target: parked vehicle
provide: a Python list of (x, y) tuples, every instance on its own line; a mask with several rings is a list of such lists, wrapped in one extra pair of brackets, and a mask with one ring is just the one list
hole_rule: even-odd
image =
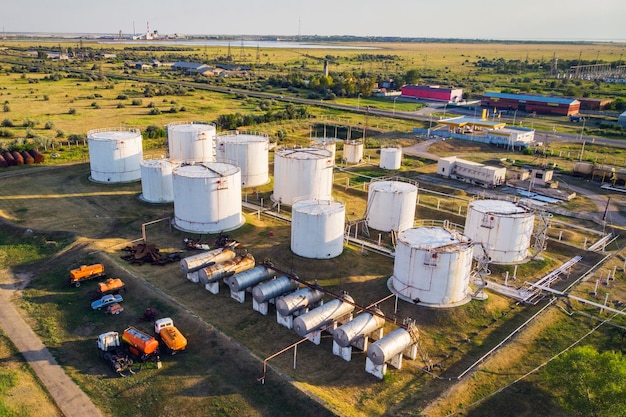
[(156, 320), (154, 326), (154, 330), (158, 337), (165, 351), (171, 355), (175, 355), (177, 353), (185, 350), (187, 346), (187, 340), (177, 328), (173, 324), (173, 320), (170, 318), (161, 318), (163, 319)]
[(79, 287), (82, 281), (90, 280), (96, 278), (105, 276), (104, 264), (93, 264), (91, 265), (82, 265), (78, 268), (70, 270), (69, 277), (69, 281), (70, 285), (74, 285), (75, 287)]
[(126, 287), (124, 283), (121, 279), (117, 278), (109, 278), (102, 282), (98, 283), (98, 287), (97, 292), (100, 296), (110, 294), (120, 294), (126, 292)]
[(134, 373), (131, 367), (133, 366), (134, 362), (129, 356), (124, 346), (121, 345), (118, 332), (112, 331), (99, 335), (97, 342), (98, 351), (100, 356), (106, 361), (113, 371), (125, 377), (127, 372), (129, 375)]
[(118, 315), (125, 310), (124, 309), (119, 303), (114, 303), (112, 304), (111, 304), (107, 307), (106, 312), (108, 314), (114, 315)]
[(123, 299), (121, 295), (117, 294), (110, 294), (104, 296), (97, 300), (92, 302), (91, 304), (91, 308), (95, 310), (99, 310), (114, 303), (119, 303), (123, 301)]
[(153, 359), (159, 360), (159, 354), (160, 354), (158, 341), (152, 336), (140, 330), (130, 326), (123, 333), (122, 338), (122, 342), (126, 343), (131, 354), (133, 355), (142, 361)]

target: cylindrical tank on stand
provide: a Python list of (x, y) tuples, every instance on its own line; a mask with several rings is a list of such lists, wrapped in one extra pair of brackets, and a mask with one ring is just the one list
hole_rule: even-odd
[(232, 291), (237, 292), (242, 291), (261, 282), (271, 279), (274, 275), (274, 271), (263, 265), (258, 265), (251, 269), (231, 276), (226, 279), (226, 283), (228, 284)]
[(398, 235), (394, 265), (394, 272), (388, 283), (392, 292), (397, 294), (399, 298), (421, 305), (433, 307), (452, 307), (464, 304), (471, 300), (471, 293), (469, 287), (469, 282), (472, 269), (472, 247), (471, 240), (460, 233), (439, 227), (419, 227), (405, 230)]
[(194, 272), (211, 264), (215, 264), (236, 258), (236, 252), (229, 248), (218, 248), (194, 255), (186, 257), (180, 260), (180, 266), (184, 274)]
[(284, 297), (279, 298), (276, 302), (276, 308), (279, 314), (283, 316), (287, 316), (299, 310), (307, 307), (318, 302), (322, 299), (323, 295), (321, 291), (307, 287), (298, 290)]
[(390, 360), (397, 355), (402, 352), (414, 343), (408, 331), (402, 328), (398, 328), (372, 344), (368, 347), (367, 356), (375, 365), (382, 365)]
[(235, 229), (241, 226), (245, 220), (242, 213), (240, 169), (234, 166), (226, 164), (213, 162), (193, 165), (183, 165), (173, 170), (174, 201), (174, 226), (181, 230), (194, 233), (218, 233)]
[(375, 181), (370, 183), (369, 187), (366, 214), (366, 220), (369, 227), (385, 232), (395, 231), (400, 232), (406, 229), (413, 227), (415, 217), (417, 197), (417, 187), (410, 183), (398, 181)]
[(343, 250), (343, 244), (345, 221), (345, 204), (328, 200), (302, 200), (294, 203), (292, 207), (291, 240), (291, 248), (294, 253), (305, 258), (320, 259), (329, 259), (339, 256)]
[(304, 314), (294, 318), (293, 325), (294, 330), (301, 336), (304, 337), (308, 334), (321, 328), (349, 314), (354, 310), (355, 306), (353, 305), (354, 301), (351, 296), (345, 294), (342, 299), (334, 299), (326, 303), (319, 307), (315, 308)]
[(221, 262), (201, 269), (199, 271), (199, 281), (203, 284), (211, 283), (230, 276), (239, 273), (252, 269), (255, 265), (255, 258), (250, 254), (243, 256), (238, 256), (230, 260)]
[(332, 192), (333, 170), (334, 165), (330, 151), (316, 148), (296, 148), (294, 149), (281, 149), (275, 152), (274, 165), (274, 188), (272, 200), (290, 206), (296, 201), (302, 199), (330, 199)]
[(256, 302), (261, 303), (266, 302), (281, 295), (294, 290), (297, 288), (297, 282), (286, 276), (282, 276), (255, 286), (252, 291), (253, 298)]
[(385, 319), (381, 317), (382, 313), (378, 308), (376, 312), (381, 315), (372, 314), (371, 312), (362, 312), (352, 320), (338, 327), (333, 333), (334, 340), (340, 347), (347, 347), (359, 339), (364, 337), (383, 327), (385, 323)]
[(143, 160), (142, 139), (141, 132), (137, 129), (99, 129), (87, 132), (91, 172), (90, 179), (95, 182), (106, 183), (117, 183), (134, 182), (141, 178), (140, 162)]

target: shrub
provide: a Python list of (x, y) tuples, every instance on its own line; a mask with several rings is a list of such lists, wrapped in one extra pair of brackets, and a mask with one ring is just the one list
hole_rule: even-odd
[(14, 123), (9, 119), (4, 119), (1, 123), (2, 126), (5, 127), (14, 127)]
[(118, 94), (117, 99), (120, 100), (125, 100), (129, 97), (127, 95), (123, 94)]
[(69, 114), (73, 115), (77, 114), (77, 112), (75, 108), (70, 108), (68, 112)]
[(52, 129), (54, 127), (54, 123), (51, 121), (49, 121), (45, 124), (44, 128), (48, 130)]
[(137, 106), (143, 105), (142, 104), (142, 100), (140, 99), (133, 99), (132, 101), (132, 105)]
[(149, 114), (152, 115), (157, 115), (161, 114), (161, 112), (158, 108), (154, 107), (150, 109)]

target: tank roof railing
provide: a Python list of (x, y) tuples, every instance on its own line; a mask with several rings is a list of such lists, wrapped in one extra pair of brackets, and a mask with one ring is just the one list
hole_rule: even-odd
[(175, 121), (169, 123), (165, 125), (166, 127), (170, 126), (183, 125), (191, 125), (195, 124), (208, 125), (215, 127), (216, 127), (216, 124), (211, 122), (205, 121)]
[(418, 220), (414, 222), (414, 227), (440, 227), (453, 232), (464, 233), (464, 226), (454, 223), (453, 223), (448, 220), (433, 220), (435, 219), (430, 220), (422, 219), (423, 220)]
[(125, 127), (115, 127), (111, 128), (104, 128), (94, 129), (87, 131), (87, 136), (94, 134), (106, 132), (133, 132), (141, 134), (141, 130), (139, 128)]
[(247, 130), (228, 130), (226, 131), (222, 131), (218, 133), (217, 134), (218, 137), (225, 136), (250, 135), (253, 136), (258, 136), (262, 137), (269, 138), (269, 135), (267, 133), (255, 131)]
[(419, 188), (419, 184), (417, 180), (405, 177), (397, 176), (386, 176), (382, 177), (371, 178), (370, 183), (371, 183), (379, 181), (390, 181), (405, 182), (413, 185)]

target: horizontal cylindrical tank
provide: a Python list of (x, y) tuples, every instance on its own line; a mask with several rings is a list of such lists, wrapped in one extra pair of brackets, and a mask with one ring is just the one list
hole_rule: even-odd
[(363, 160), (364, 146), (362, 141), (354, 140), (345, 140), (343, 147), (343, 158), (346, 163), (353, 164), (359, 163)]
[(231, 276), (227, 278), (226, 282), (233, 292), (237, 292), (242, 291), (261, 282), (269, 280), (273, 277), (275, 272), (263, 265), (258, 265), (251, 269)]
[(409, 228), (413, 227), (415, 215), (417, 199), (417, 187), (410, 183), (398, 181), (376, 181), (369, 184), (367, 207), (365, 216), (368, 226), (374, 229), (386, 232), (394, 231), (399, 232)]
[(337, 142), (341, 142), (341, 140), (337, 138), (311, 138), (311, 146), (315, 148), (325, 149), (331, 152), (331, 157), (334, 162), (336, 158), (336, 147)]
[(186, 163), (199, 162), (216, 162), (216, 130), (215, 125), (207, 123), (195, 123), (171, 123), (167, 125), (167, 130), (169, 154), (169, 159), (176, 162)]
[(339, 256), (343, 250), (343, 244), (345, 221), (345, 204), (328, 200), (304, 200), (295, 202), (292, 207), (291, 240), (291, 250), (296, 254), (305, 258), (320, 259), (329, 259)]
[(35, 163), (43, 163), (45, 159), (44, 155), (41, 154), (38, 150), (34, 149), (28, 151), (34, 159), (35, 161)]
[(590, 175), (593, 171), (594, 167), (594, 163), (584, 162), (576, 162), (574, 166), (573, 171), (575, 174)]
[[(334, 340), (340, 347), (347, 347), (356, 341), (366, 336), (383, 327), (385, 322), (384, 318), (369, 312), (363, 312), (351, 321), (344, 324), (337, 328), (333, 333)], [(376, 310), (377, 313), (382, 315), (381, 310)]]
[(368, 347), (367, 356), (375, 365), (382, 365), (390, 360), (397, 355), (402, 352), (414, 343), (408, 331), (402, 328), (398, 328), (379, 340), (373, 343)]
[(279, 298), (276, 302), (276, 308), (279, 314), (283, 316), (287, 316), (299, 310), (318, 302), (322, 299), (323, 294), (321, 291), (308, 287), (295, 291), (295, 292), (284, 297)]
[(194, 255), (186, 257), (180, 260), (180, 265), (184, 274), (190, 273), (206, 267), (210, 264), (214, 264), (230, 260), (235, 258), (236, 254), (232, 249), (226, 248), (218, 248)]
[(194, 233), (217, 233), (235, 229), (241, 226), (245, 220), (242, 213), (240, 169), (234, 166), (227, 164), (213, 162), (193, 165), (184, 165), (173, 169), (174, 203), (174, 221), (175, 227), (181, 230)]
[(254, 287), (252, 291), (252, 296), (257, 303), (262, 303), (286, 293), (295, 290), (297, 287), (297, 282), (286, 276), (282, 276), (260, 284)]
[[(464, 234), (475, 242), (481, 242), (492, 263), (501, 264), (515, 263), (523, 261), (527, 257), (533, 231), (535, 217), (533, 213), (526, 208), (509, 201), (491, 200), (477, 200), (470, 203), (464, 229)], [(482, 250), (478, 244), (474, 248), (474, 257), (482, 256)]]
[(394, 262), (394, 271), (390, 281), (392, 291), (405, 300), (432, 307), (451, 307), (461, 305), (471, 300), (469, 285), (472, 263), (472, 247), (470, 239), (463, 235), (440, 227), (419, 227), (406, 230), (400, 233), (398, 237)]
[(254, 187), (266, 184), (270, 181), (269, 176), (269, 139), (267, 134), (255, 133), (250, 132), (240, 133), (236, 131), (232, 132), (220, 133), (217, 137), (217, 155), (218, 161), (234, 165), (241, 169), (241, 183), (242, 187)]
[(293, 327), (298, 335), (304, 337), (308, 334), (330, 324), (340, 318), (349, 314), (354, 310), (355, 306), (353, 305), (354, 301), (347, 293), (342, 299), (334, 299), (304, 314), (294, 318)]
[(332, 191), (333, 167), (333, 160), (330, 152), (324, 149), (310, 148), (298, 148), (296, 149), (282, 149), (275, 152), (274, 167), (274, 187), (272, 200), (289, 206), (299, 199), (330, 199)]
[(7, 151), (3, 153), (3, 155), (9, 166), (16, 166), (17, 164), (17, 163), (11, 152)]
[(137, 181), (141, 178), (140, 162), (143, 160), (142, 137), (139, 129), (112, 129), (91, 130), (87, 133), (91, 172), (90, 180), (102, 183), (121, 183)]
[(174, 197), (172, 173), (174, 168), (179, 165), (165, 159), (152, 159), (140, 161), (141, 176), (142, 192), (140, 198), (145, 201), (152, 203), (168, 203), (174, 201)]
[(24, 165), (25, 162), (23, 157), (21, 153), (17, 151), (11, 151), (12, 155), (15, 160), (17, 165)]
[(6, 160), (2, 154), (0, 152), (0, 166), (1, 168), (5, 168), (9, 166)]
[(238, 256), (230, 260), (214, 264), (199, 270), (199, 279), (202, 284), (205, 284), (217, 281), (223, 278), (252, 269), (255, 265), (255, 258), (250, 254), (243, 256)]
[(400, 169), (401, 165), (402, 157), (402, 147), (383, 147), (380, 151), (380, 168), (388, 170), (396, 170)]
[(30, 154), (28, 151), (22, 151), (21, 154), (23, 158), (25, 164), (32, 164), (34, 163), (34, 159)]

